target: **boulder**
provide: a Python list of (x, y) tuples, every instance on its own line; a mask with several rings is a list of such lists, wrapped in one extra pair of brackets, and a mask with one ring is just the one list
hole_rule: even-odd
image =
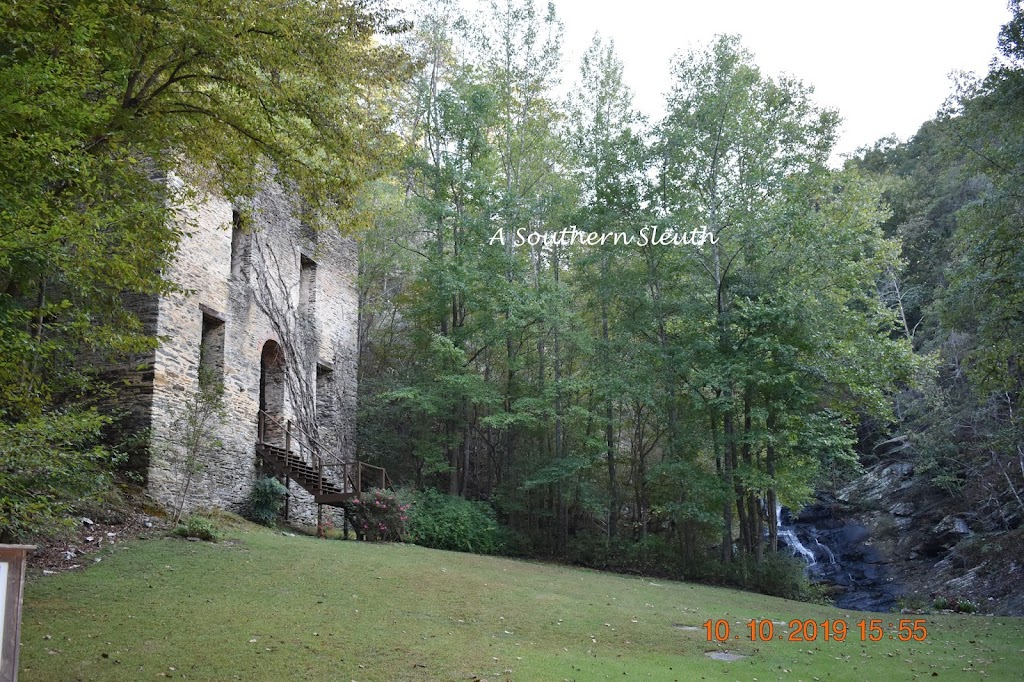
[(837, 499), (850, 504), (865, 507), (884, 507), (889, 500), (897, 493), (913, 485), (913, 463), (901, 461), (873, 467), (855, 481), (842, 489), (837, 494)]
[(971, 535), (971, 531), (966, 521), (961, 517), (954, 515), (947, 515), (930, 530), (921, 548), (925, 554), (932, 556), (948, 551), (963, 539)]

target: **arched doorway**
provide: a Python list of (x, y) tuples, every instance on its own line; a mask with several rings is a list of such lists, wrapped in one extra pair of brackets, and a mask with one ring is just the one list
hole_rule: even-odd
[(263, 431), (260, 435), (263, 442), (280, 446), (284, 446), (284, 426), (285, 364), (283, 352), (279, 344), (273, 340), (268, 340), (263, 346), (261, 357), (259, 408), (262, 414), (261, 422)]

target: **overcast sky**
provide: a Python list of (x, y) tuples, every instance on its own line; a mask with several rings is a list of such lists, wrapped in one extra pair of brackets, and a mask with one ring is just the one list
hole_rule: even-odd
[(786, 73), (814, 86), (817, 103), (838, 109), (845, 122), (836, 152), (843, 155), (892, 133), (904, 140), (914, 134), (921, 123), (933, 117), (951, 91), (950, 71), (964, 70), (984, 74), (996, 51), (997, 30), (1010, 18), (1005, 0), (860, 0), (856, 3), (815, 0), (732, 0), (716, 3), (711, 0), (555, 0), (557, 12), (565, 25), (565, 84), (577, 80), (579, 55), (587, 48), (595, 32), (614, 40), (638, 109), (657, 119), (663, 112), (664, 94), (670, 86), (669, 65), (672, 54), (705, 44), (717, 33), (739, 33), (765, 74)]

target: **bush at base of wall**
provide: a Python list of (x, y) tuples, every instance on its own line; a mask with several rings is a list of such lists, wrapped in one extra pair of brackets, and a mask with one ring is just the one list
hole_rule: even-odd
[(411, 504), (407, 526), (407, 539), (422, 546), (440, 549), (486, 554), (505, 554), (508, 531), (497, 522), (493, 508), (485, 502), (477, 502), (447, 495), (431, 490), (410, 493)]
[(287, 492), (285, 486), (272, 476), (259, 479), (255, 482), (250, 494), (250, 518), (257, 523), (268, 526), (273, 525), (283, 507)]

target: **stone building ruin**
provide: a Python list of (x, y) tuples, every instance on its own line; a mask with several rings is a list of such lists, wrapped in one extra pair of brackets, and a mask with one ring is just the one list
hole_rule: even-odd
[[(353, 469), (356, 396), (357, 329), (357, 254), (354, 240), (335, 231), (313, 231), (295, 216), (289, 199), (279, 186), (269, 185), (250, 205), (238, 206), (215, 196), (201, 197), (179, 213), (187, 231), (165, 276), (183, 289), (183, 293), (161, 297), (137, 296), (128, 301), (148, 332), (160, 338), (158, 349), (117, 369), (123, 388), (118, 402), (129, 411), (129, 428), (145, 435), (145, 453), (135, 467), (144, 475), (148, 495), (165, 509), (221, 508), (244, 513), (253, 483), (260, 475), (274, 474), (289, 487), (287, 516), (307, 522), (317, 519), (318, 503), (336, 505), (358, 487), (361, 478), (372, 480), (371, 470)], [(188, 412), (200, 390), (200, 374), (204, 381), (220, 382), (223, 387), (223, 418), (210, 420), (196, 467), (185, 461), (181, 435), (189, 429)], [(183, 494), (183, 481), (192, 472), (187, 494)]]

